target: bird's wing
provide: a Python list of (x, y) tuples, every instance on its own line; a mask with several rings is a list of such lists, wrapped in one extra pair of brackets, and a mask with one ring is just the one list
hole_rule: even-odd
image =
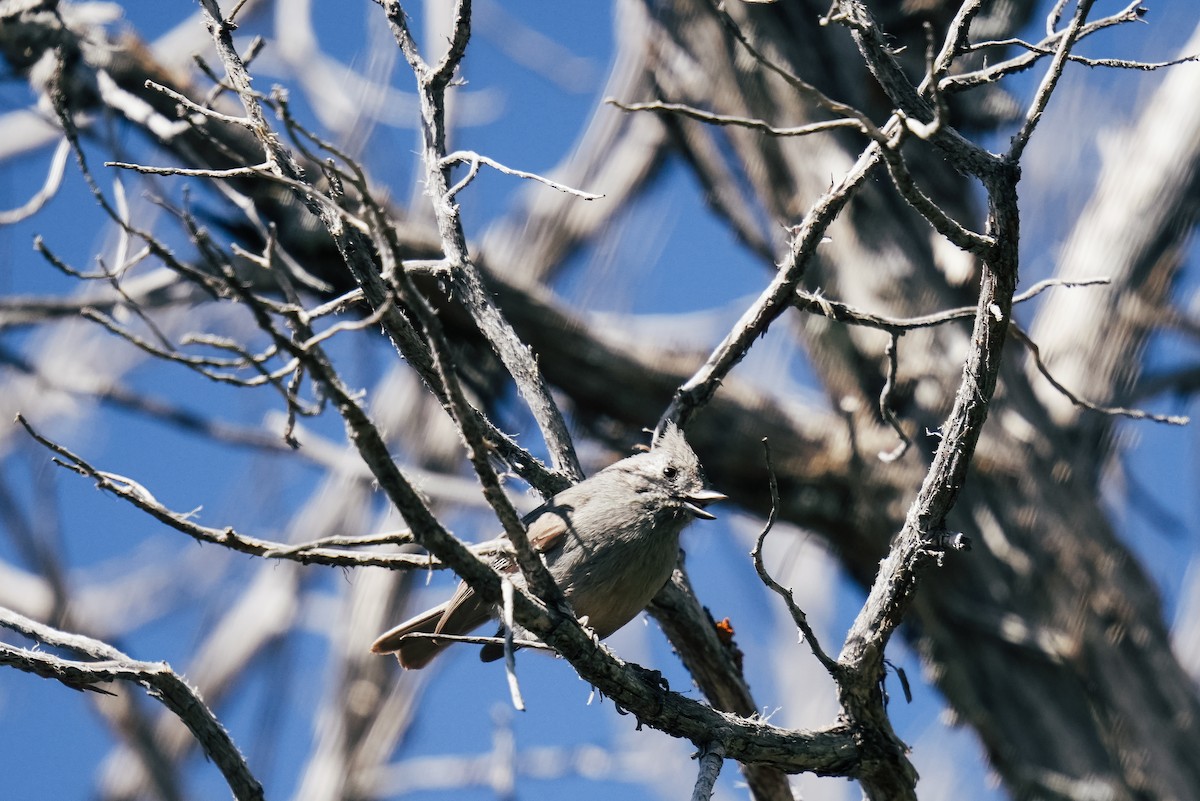
[(556, 505), (552, 506), (548, 505), (536, 511), (526, 520), (528, 537), (530, 544), (537, 553), (548, 553), (563, 543), (563, 537), (569, 529), (569, 519), (568, 514), (571, 510), (569, 506)]
[[(471, 587), (464, 582), (460, 582), (451, 598), (438, 608), (441, 612), (431, 633), (465, 634), (485, 621), (490, 615), (490, 607), (482, 602)], [(561, 544), (563, 536), (567, 531), (569, 506), (555, 505), (537, 510), (526, 519), (531, 546), (539, 553), (549, 552)], [(499, 555), (493, 565), (500, 573), (509, 574), (517, 572), (517, 565), (510, 555)], [(427, 626), (433, 615), (421, 619)], [(405, 629), (403, 625), (397, 629)]]

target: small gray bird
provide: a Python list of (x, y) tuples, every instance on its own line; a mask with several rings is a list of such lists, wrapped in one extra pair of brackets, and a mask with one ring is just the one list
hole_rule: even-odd
[[(727, 497), (707, 487), (699, 461), (678, 427), (670, 423), (649, 451), (626, 458), (561, 492), (523, 518), (532, 548), (542, 555), (550, 573), (581, 619), (603, 639), (625, 625), (641, 612), (670, 577), (678, 556), (680, 531), (694, 518), (715, 519), (704, 507)], [(415, 633), (465, 635), (497, 615), (495, 608), (479, 599), (470, 587), (461, 582), (450, 600), (394, 627), (379, 637), (371, 648), (375, 653), (395, 653), (403, 668), (422, 668), (453, 641), (407, 636)], [(513, 558), (501, 555), (493, 566), (522, 588), (525, 582)], [(481, 651), (482, 661), (492, 661), (504, 655), (500, 644), (486, 644)]]

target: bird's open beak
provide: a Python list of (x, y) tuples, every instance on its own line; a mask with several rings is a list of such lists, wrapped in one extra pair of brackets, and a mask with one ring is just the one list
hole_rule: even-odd
[(709, 489), (704, 489), (683, 499), (683, 508), (697, 518), (712, 520), (717, 517), (705, 509), (707, 505), (721, 501), (726, 500), (727, 496), (719, 492)]

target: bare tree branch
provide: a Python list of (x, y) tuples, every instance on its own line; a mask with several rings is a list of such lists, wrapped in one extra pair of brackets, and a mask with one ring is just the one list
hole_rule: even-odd
[(139, 684), (187, 725), (206, 754), (220, 769), (234, 796), (241, 801), (260, 801), (265, 798), (262, 786), (253, 775), (231, 738), (196, 692), (165, 663), (150, 663), (134, 660), (104, 643), (79, 635), (63, 633), (0, 607), (0, 625), (50, 646), (68, 648), (91, 658), (87, 661), (61, 659), (47, 653), (0, 644), (0, 664), (57, 680), (74, 689), (95, 689), (95, 684), (121, 680)]

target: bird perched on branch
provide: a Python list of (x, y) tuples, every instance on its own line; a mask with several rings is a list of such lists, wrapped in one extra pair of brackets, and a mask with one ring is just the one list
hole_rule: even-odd
[[(727, 497), (707, 487), (698, 458), (676, 425), (669, 423), (648, 451), (618, 461), (589, 478), (561, 492), (523, 518), (532, 548), (542, 556), (550, 573), (582, 621), (604, 639), (639, 614), (669, 579), (678, 557), (680, 532), (693, 518), (716, 519), (705, 507)], [(469, 586), (461, 582), (450, 600), (416, 616), (381, 635), (371, 647), (375, 653), (395, 653), (403, 668), (421, 669), (453, 641), (418, 635), (466, 635), (497, 614), (493, 606), (481, 600)], [(513, 557), (502, 555), (492, 566), (522, 589), (526, 585)], [(500, 643), (488, 643), (480, 651), (483, 661), (492, 661), (504, 655)]]

